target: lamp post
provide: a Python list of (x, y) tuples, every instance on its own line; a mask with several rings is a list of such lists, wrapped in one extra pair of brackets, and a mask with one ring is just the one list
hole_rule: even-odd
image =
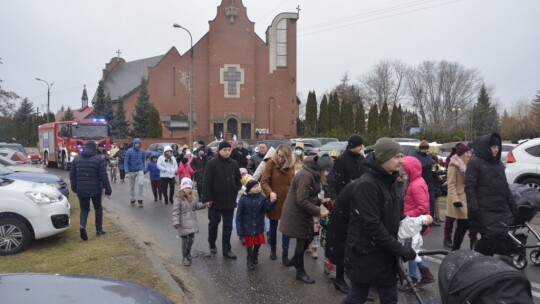
[(48, 87), (47, 94), (47, 114), (46, 112), (47, 123), (49, 123), (50, 104), (50, 88), (53, 86), (54, 82), (51, 82), (50, 84), (46, 81), (42, 79), (38, 78), (36, 78), (37, 81), (41, 81), (45, 83), (46, 83), (47, 87)]
[(451, 111), (454, 112), (455, 118), (455, 128), (457, 128), (458, 118), (459, 113), (462, 109), (459, 107), (452, 107)]
[(193, 47), (193, 41), (192, 36), (189, 30), (176, 23), (172, 27), (183, 29), (189, 34), (190, 38), (190, 66), (189, 89), (190, 98), (189, 105), (189, 144), (190, 148), (193, 142), (193, 135), (192, 131), (193, 127), (193, 101), (194, 103), (193, 97), (194, 99), (193, 92), (193, 62), (194, 58)]

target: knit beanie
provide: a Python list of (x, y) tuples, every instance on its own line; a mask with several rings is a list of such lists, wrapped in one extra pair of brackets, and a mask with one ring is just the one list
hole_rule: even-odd
[(199, 139), (198, 144), (202, 145), (206, 145), (205, 144), (204, 140), (200, 140)]
[(259, 184), (259, 182), (255, 180), (250, 180), (250, 181), (246, 183), (245, 187), (246, 189), (246, 193), (249, 193), (251, 189), (255, 186)]
[(88, 141), (85, 146), (87, 148), (91, 149), (96, 150), (96, 143), (93, 141)]
[(191, 188), (193, 187), (193, 183), (191, 179), (187, 177), (183, 177), (180, 184), (180, 188), (181, 190), (185, 188)]
[(497, 136), (493, 135), (492, 135), (490, 139), (490, 147), (493, 146), (499, 146), (501, 145), (501, 141), (500, 140)]
[(381, 163), (385, 162), (397, 154), (401, 152), (401, 147), (398, 142), (390, 138), (382, 137), (375, 142), (374, 149), (374, 154), (377, 160)]
[(463, 155), (465, 153), (470, 151), (470, 149), (467, 145), (463, 144), (459, 144), (461, 145), (456, 145), (455, 150), (456, 148), (456, 154), (459, 156)]
[(350, 136), (348, 140), (347, 149), (352, 149), (357, 147), (361, 145), (363, 145), (363, 138), (356, 134), (354, 134)]
[(427, 140), (422, 140), (419, 145), (419, 149), (429, 149), (429, 144)]
[(218, 150), (219, 151), (225, 148), (231, 148), (231, 144), (227, 141), (223, 141), (219, 143)]
[(316, 161), (317, 166), (319, 170), (324, 170), (331, 171), (333, 166), (333, 159), (327, 154), (323, 154), (323, 155), (319, 157)]

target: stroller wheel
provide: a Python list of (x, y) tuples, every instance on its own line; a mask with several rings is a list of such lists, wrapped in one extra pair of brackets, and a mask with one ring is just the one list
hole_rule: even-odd
[(514, 267), (521, 270), (522, 269), (526, 268), (526, 267), (528, 263), (525, 255), (523, 254), (512, 254), (511, 256)]
[(532, 250), (529, 255), (530, 259), (534, 265), (540, 265), (540, 251), (538, 250)]

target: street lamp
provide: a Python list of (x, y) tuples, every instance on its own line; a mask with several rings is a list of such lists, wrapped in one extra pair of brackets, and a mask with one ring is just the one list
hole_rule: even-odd
[(455, 113), (454, 116), (455, 114), (455, 128), (457, 128), (458, 118), (459, 113), (462, 109), (459, 107), (452, 107), (451, 111)]
[(47, 87), (48, 87), (47, 96), (47, 114), (46, 112), (47, 123), (49, 123), (50, 104), (50, 88), (53, 86), (54, 82), (51, 82), (50, 84), (46, 81), (42, 79), (38, 78), (36, 78), (37, 81), (41, 81), (45, 83), (46, 83)]
[(190, 71), (189, 92), (190, 96), (189, 109), (189, 146), (191, 146), (193, 142), (193, 135), (192, 131), (193, 125), (193, 97), (194, 99), (193, 92), (193, 61), (194, 57), (193, 48), (193, 41), (192, 36), (189, 30), (174, 22), (173, 27), (182, 29), (186, 31), (189, 35), (190, 37)]

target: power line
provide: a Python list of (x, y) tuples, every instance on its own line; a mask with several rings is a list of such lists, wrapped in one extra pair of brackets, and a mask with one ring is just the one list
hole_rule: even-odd
[(461, 0), (453, 0), (455, 1), (451, 1), (435, 5), (425, 7), (417, 9), (389, 15), (371, 19), (359, 22), (345, 24), (340, 26), (337, 26), (321, 30), (311, 32), (303, 34), (299, 34), (298, 36), (306, 36), (323, 32), (342, 28), (356, 25), (375, 21), (397, 16), (411, 13), (424, 10), (441, 6), (448, 5), (453, 3), (463, 1)]

